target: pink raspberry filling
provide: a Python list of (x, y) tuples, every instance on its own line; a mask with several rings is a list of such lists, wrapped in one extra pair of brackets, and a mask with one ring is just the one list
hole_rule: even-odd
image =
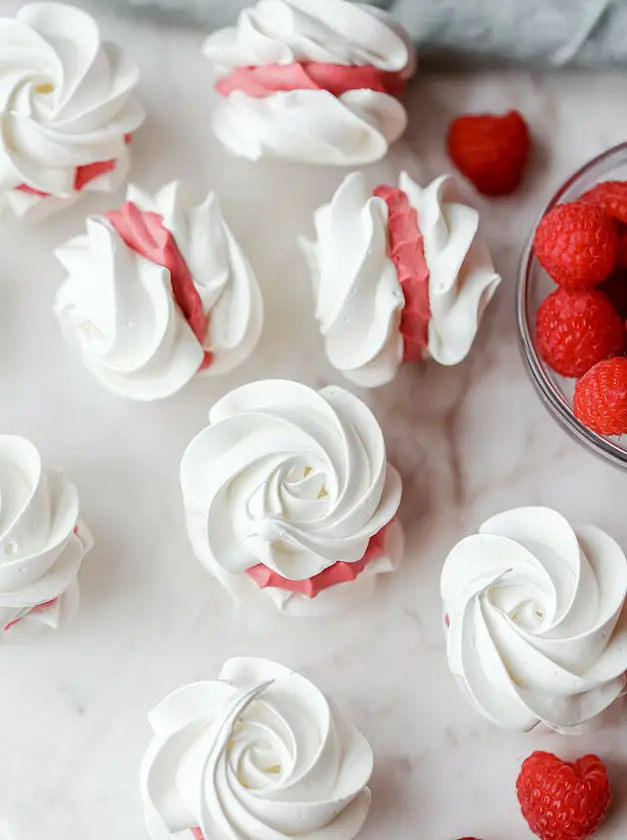
[(205, 840), (200, 828), (193, 828), (192, 831), (192, 835), (194, 839), (195, 840)]
[(246, 574), (262, 589), (268, 587), (281, 589), (314, 598), (324, 590), (343, 583), (355, 580), (365, 569), (368, 565), (383, 555), (385, 548), (385, 535), (393, 520), (371, 538), (365, 553), (361, 560), (354, 562), (339, 561), (311, 578), (300, 580), (291, 580), (284, 577), (262, 564), (258, 564), (246, 570)]
[(216, 82), (215, 89), (222, 95), (227, 96), (234, 91), (241, 91), (254, 98), (266, 98), (279, 91), (306, 90), (326, 90), (336, 97), (352, 90), (365, 89), (400, 97), (404, 91), (406, 82), (402, 74), (381, 70), (371, 66), (349, 66), (312, 62), (299, 62), (294, 64), (241, 67)]
[[(89, 183), (102, 175), (114, 171), (116, 164), (116, 160), (110, 160), (108, 161), (96, 162), (77, 167), (75, 172), (74, 191), (79, 192)], [(16, 190), (43, 198), (47, 197), (51, 194), (36, 189), (24, 184), (15, 187)], [(125, 135), (125, 142), (129, 145), (132, 139), (132, 135)]]
[(381, 185), (374, 190), (374, 195), (384, 200), (389, 209), (388, 228), (390, 248), (390, 256), (395, 266), (405, 299), (401, 320), (400, 330), (403, 337), (403, 361), (408, 362), (421, 360), (428, 345), (428, 326), (431, 315), (429, 295), (429, 269), (425, 258), (423, 242), (417, 211), (410, 203), (406, 193), (395, 187)]
[[(208, 326), (208, 318), (204, 311), (200, 296), (196, 288), (190, 271), (170, 231), (165, 228), (162, 217), (158, 213), (142, 211), (134, 203), (127, 201), (120, 210), (108, 211), (104, 216), (129, 248), (150, 261), (169, 269), (174, 298), (198, 341), (202, 345), (206, 337)], [(211, 363), (213, 358), (210, 351), (205, 350), (204, 359), (200, 369), (206, 369)]]

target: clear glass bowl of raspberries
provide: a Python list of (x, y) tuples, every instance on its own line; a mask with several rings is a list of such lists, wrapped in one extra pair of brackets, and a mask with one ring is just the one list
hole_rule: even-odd
[(517, 294), (518, 322), (525, 361), (533, 382), (545, 405), (562, 426), (581, 443), (618, 466), (627, 467), (627, 177), (627, 142), (609, 150), (583, 166), (555, 194), (544, 210), (522, 257)]

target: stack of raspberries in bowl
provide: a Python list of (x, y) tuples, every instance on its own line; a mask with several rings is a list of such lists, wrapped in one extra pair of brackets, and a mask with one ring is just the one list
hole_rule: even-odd
[(525, 357), (534, 382), (547, 405), (568, 430), (584, 443), (616, 463), (627, 465), (627, 416), (627, 144), (622, 144), (589, 163), (566, 182), (547, 207), (536, 227), (523, 257), (518, 296), (518, 316)]

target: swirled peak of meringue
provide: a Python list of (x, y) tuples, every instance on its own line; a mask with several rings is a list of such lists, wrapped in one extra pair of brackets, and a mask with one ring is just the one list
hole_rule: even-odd
[(89, 532), (80, 519), (77, 489), (59, 471), (44, 467), (36, 447), (25, 438), (0, 434), (0, 628), (7, 632), (19, 624), (40, 624), (55, 627), (72, 617), (78, 606), (78, 573), (84, 556), (93, 544)]
[(240, 573), (260, 562), (290, 581), (311, 578), (338, 561), (355, 562), (363, 558), (371, 538), (394, 517), (400, 503), (401, 483), (398, 473), (388, 464), (382, 432), (373, 414), (364, 403), (342, 388), (330, 387), (317, 391), (293, 381), (265, 380), (240, 387), (217, 402), (210, 412), (210, 425), (189, 444), (181, 463), (181, 481), (189, 535), (198, 558), (216, 575)]
[(405, 31), (386, 13), (367, 5), (356, 5), (346, 0), (260, 0), (257, 4), (244, 10), (240, 15), (236, 26), (217, 31), (206, 40), (203, 49), (204, 53), (222, 73), (238, 67), (305, 62), (358, 66), (369, 65), (382, 70), (412, 74), (415, 68), (415, 50)]
[(353, 173), (344, 180), (328, 205), (322, 206), (315, 214), (316, 243), (302, 242), (310, 265), (316, 300), (315, 312), (330, 363), (359, 386), (375, 387), (392, 381), (403, 359), (403, 341), (400, 329), (401, 316), (405, 301), (396, 269), (388, 252), (388, 209), (384, 200), (373, 196), (362, 173)]
[(407, 195), (411, 204), (417, 210), (426, 261), (429, 269), (429, 294), (431, 314), (428, 336), (428, 355), (444, 366), (458, 364), (466, 357), (476, 336), (483, 314), (502, 279), (495, 269), (487, 247), (479, 232), (479, 214), (475, 209), (458, 201), (450, 175), (440, 176), (423, 189), (405, 173), (401, 173), (399, 186)]
[[(352, 381), (364, 387), (377, 387), (393, 380), (402, 362), (422, 354), (448, 366), (462, 361), (471, 348), (485, 310), (501, 280), (478, 233), (478, 212), (454, 200), (449, 190), (447, 176), (440, 177), (423, 189), (404, 172), (400, 178), (400, 189), (379, 187), (375, 193), (369, 189), (362, 173), (347, 175), (328, 205), (321, 206), (315, 215), (316, 241), (302, 243), (312, 276), (316, 303), (315, 312), (330, 363)], [(405, 214), (391, 215), (383, 195), (400, 194), (414, 220), (411, 226)], [(422, 305), (416, 310), (418, 291)], [(410, 353), (403, 339), (410, 339)]]
[(149, 715), (154, 737), (143, 761), (140, 784), (150, 840), (166, 840), (181, 831), (213, 840), (289, 840), (296, 837), (305, 840), (354, 840), (367, 818), (371, 797), (367, 785), (373, 770), (373, 753), (367, 741), (335, 709), (312, 683), (288, 668), (263, 659), (237, 658), (227, 661), (218, 680), (191, 684), (171, 694)]
[[(360, 165), (380, 159), (405, 129), (407, 122), (406, 110), (397, 99), (387, 93), (349, 84), (341, 95), (337, 96), (310, 80), (305, 89), (302, 82), (303, 74), (298, 72), (290, 83), (268, 96), (248, 95), (245, 89), (235, 89), (218, 106), (213, 116), (213, 129), (220, 141), (233, 153), (255, 161), (267, 156), (286, 158), (315, 164)], [(342, 67), (370, 66), (384, 73), (396, 74), (403, 79), (409, 78), (415, 70), (415, 51), (407, 34), (388, 14), (372, 7), (359, 5), (342, 0), (261, 0), (255, 6), (242, 12), (236, 26), (212, 34), (204, 44), (204, 54), (222, 74), (242, 68), (319, 63), (337, 68), (339, 75)]]
[(169, 270), (151, 262), (128, 248), (106, 220), (97, 217), (87, 220), (87, 233), (70, 241), (55, 251), (68, 274), (56, 295), (55, 308), (66, 340), (78, 350), (85, 365), (108, 388), (119, 395), (144, 400), (167, 397), (179, 390), (197, 373), (204, 359), (204, 351), (172, 297)]
[(478, 533), (463, 540), (449, 554), (442, 571), (441, 592), (449, 625), (447, 643), (449, 667), (475, 706), (491, 721), (510, 730), (528, 731), (542, 721), (550, 727), (567, 730), (595, 717), (614, 701), (624, 689), (627, 666), (627, 617), (623, 608), (627, 590), (627, 560), (621, 547), (604, 531), (589, 525), (573, 527), (561, 514), (547, 508), (531, 507), (510, 510), (485, 521)]
[(203, 347), (212, 354), (212, 362), (203, 373), (210, 376), (222, 375), (244, 362), (256, 347), (262, 332), (264, 316), (262, 296), (254, 271), (224, 219), (217, 195), (211, 191), (199, 205), (192, 203), (187, 187), (178, 180), (162, 188), (154, 198), (132, 185), (128, 189), (128, 199), (142, 210), (156, 212), (162, 217), (164, 226), (172, 235), (190, 272), (208, 321), (208, 328)]
[(55, 309), (67, 339), (77, 347), (87, 367), (113, 392), (136, 399), (151, 400), (170, 396), (182, 388), (204, 367), (208, 350), (212, 362), (203, 372), (218, 376), (243, 362), (256, 346), (263, 326), (263, 303), (255, 275), (223, 219), (217, 198), (212, 192), (199, 206), (193, 205), (179, 182), (164, 187), (154, 199), (131, 185), (127, 196), (138, 211), (138, 224), (142, 222), (141, 213), (157, 213), (161, 233), (168, 232), (180, 254), (207, 328), (203, 343), (190, 326), (173, 292), (170, 270), (141, 254), (139, 246), (130, 248), (106, 217), (94, 217), (87, 221), (87, 233), (61, 246), (56, 253), (69, 275), (56, 295)]
[[(3, 193), (23, 186), (41, 194), (29, 196), (31, 201), (47, 197), (70, 199), (76, 192), (77, 168), (94, 164), (120, 161), (121, 171), (125, 174), (128, 151), (126, 139), (144, 120), (144, 111), (131, 96), (138, 76), (136, 67), (129, 63), (115, 46), (101, 40), (97, 24), (89, 14), (72, 6), (51, 2), (39, 2), (23, 6), (15, 18), (0, 18), (0, 188)], [(26, 201), (29, 197), (17, 192), (15, 200)]]

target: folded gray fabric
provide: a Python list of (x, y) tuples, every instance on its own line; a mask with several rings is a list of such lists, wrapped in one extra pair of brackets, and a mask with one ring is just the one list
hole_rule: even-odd
[[(419, 46), (423, 62), (451, 67), (473, 64), (522, 63), (538, 66), (576, 66), (605, 68), (627, 63), (627, 0), (370, 0), (371, 4), (389, 9), (414, 37)], [(160, 20), (205, 27), (207, 31), (233, 23), (240, 11), (251, 3), (247, 0), (99, 0), (100, 6), (149, 15)]]

